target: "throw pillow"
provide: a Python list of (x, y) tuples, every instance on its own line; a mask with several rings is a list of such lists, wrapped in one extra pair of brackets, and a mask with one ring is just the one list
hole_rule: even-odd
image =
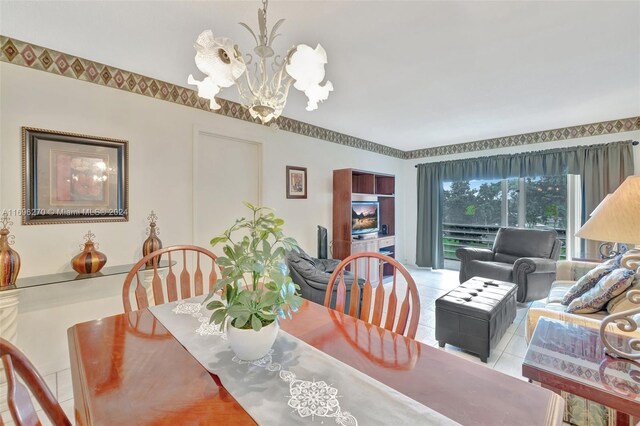
[(638, 307), (638, 306), (627, 299), (627, 295), (628, 291), (633, 290), (640, 290), (640, 277), (636, 276), (631, 285), (627, 289), (617, 296), (610, 300), (607, 304), (607, 310), (609, 314), (617, 313)]
[(609, 274), (614, 270), (620, 267), (620, 262), (623, 255), (619, 255), (614, 258), (607, 261), (599, 265), (580, 278), (565, 294), (561, 303), (566, 306), (570, 304), (575, 299), (581, 296), (591, 289), (605, 276)]
[(630, 286), (635, 277), (635, 271), (624, 268), (619, 268), (600, 279), (596, 285), (581, 296), (573, 300), (566, 309), (567, 312), (572, 313), (585, 314), (598, 312), (606, 305), (609, 300), (622, 293)]

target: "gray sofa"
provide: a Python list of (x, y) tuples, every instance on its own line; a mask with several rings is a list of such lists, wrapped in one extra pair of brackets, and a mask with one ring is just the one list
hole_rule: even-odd
[(517, 294), (517, 301), (522, 303), (546, 298), (556, 275), (556, 262), (560, 255), (561, 243), (555, 230), (540, 230), (513, 228), (499, 228), (492, 250), (471, 247), (461, 248), (456, 251), (456, 255), (461, 262), (459, 279), (461, 283), (475, 276), (515, 283), (518, 287)]
[[(299, 285), (302, 297), (319, 304), (324, 304), (326, 289), (331, 275), (341, 261), (334, 259), (319, 259), (311, 257), (300, 248), (300, 252), (289, 251), (286, 255), (286, 260), (293, 282)], [(345, 272), (345, 281), (347, 285), (346, 306), (349, 307), (350, 295), (350, 288), (353, 282), (354, 277), (351, 273)], [(335, 309), (335, 303), (336, 287), (334, 287), (331, 303), (331, 307)]]

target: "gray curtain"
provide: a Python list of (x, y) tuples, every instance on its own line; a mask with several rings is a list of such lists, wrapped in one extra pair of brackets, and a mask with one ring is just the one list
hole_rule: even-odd
[(417, 187), (418, 193), (417, 201), (418, 205), (418, 209), (416, 262), (418, 266), (442, 268), (444, 264), (442, 237), (442, 221), (443, 197), (441, 172), (441, 168), (435, 163), (431, 164), (424, 164), (418, 167), (417, 177), (418, 183)]
[[(633, 161), (632, 140), (615, 143), (522, 153), (514, 155), (505, 155), (423, 164), (418, 165), (417, 182), (418, 198), (417, 240), (416, 262), (418, 266), (440, 268), (444, 267), (444, 258), (442, 240), (442, 216), (443, 182), (450, 181), (476, 179), (499, 179), (542, 176), (556, 176), (576, 173), (582, 177), (583, 205), (583, 223), (593, 209), (608, 193), (613, 191), (628, 176), (633, 174)], [(585, 194), (590, 194), (588, 201)]]
[[(631, 143), (616, 143), (598, 146), (580, 147), (578, 151), (582, 164), (581, 175), (582, 209), (581, 215), (583, 225), (591, 213), (608, 194), (614, 192), (627, 177), (634, 174), (633, 148)], [(600, 242), (588, 240), (583, 240), (581, 257), (592, 259), (598, 259), (600, 254), (598, 249)]]

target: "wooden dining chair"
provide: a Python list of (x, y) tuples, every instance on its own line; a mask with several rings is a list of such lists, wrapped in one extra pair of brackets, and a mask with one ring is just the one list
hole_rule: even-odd
[[(336, 268), (329, 280), (325, 295), (324, 305), (330, 308), (335, 285), (335, 309), (391, 331), (414, 339), (417, 331), (420, 313), (420, 302), (416, 284), (407, 269), (393, 258), (377, 253), (362, 252), (352, 255), (343, 260)], [(357, 278), (364, 279), (364, 284), (354, 279), (350, 285), (349, 307), (345, 306), (346, 302), (347, 284), (345, 278), (345, 270), (351, 271)], [(392, 279), (392, 285), (387, 297), (383, 283), (383, 271)], [(402, 283), (398, 283), (398, 271), (407, 283), (401, 302), (398, 293)]]
[[(40, 406), (53, 425), (72, 425), (69, 420), (39, 373), (25, 355), (16, 347), (7, 340), (0, 338), (0, 355), (7, 383), (7, 403), (14, 423), (18, 426), (33, 426), (41, 424), (30, 396), (28, 390), (34, 395)], [(22, 381), (18, 381), (18, 375)]]
[[(201, 247), (190, 245), (177, 245), (160, 249), (148, 254), (136, 263), (126, 277), (124, 283), (122, 292), (123, 302), (125, 312), (132, 311), (131, 295), (133, 279), (137, 280), (133, 291), (137, 309), (142, 309), (149, 306), (149, 299), (146, 288), (143, 284), (145, 278), (141, 279), (141, 273), (145, 273), (150, 280), (153, 297), (153, 303), (157, 305), (204, 294), (213, 290), (217, 279), (215, 263), (216, 256), (210, 251)], [(166, 269), (166, 277), (163, 281), (161, 269)], [(204, 275), (208, 276), (208, 286), (204, 286)], [(179, 271), (179, 287), (175, 271)], [(163, 264), (160, 260), (166, 261), (167, 265)], [(189, 271), (195, 267), (192, 275)]]

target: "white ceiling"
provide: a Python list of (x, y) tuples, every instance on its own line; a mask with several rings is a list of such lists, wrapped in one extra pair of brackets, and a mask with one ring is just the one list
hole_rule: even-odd
[[(323, 44), (328, 54), (327, 76), (336, 89), (314, 113), (305, 111), (305, 95), (292, 89), (284, 114), (289, 117), (404, 150), (423, 148), (640, 115), (640, 2), (397, 2), (316, 1), (298, 2), (271, 1), (269, 9), (270, 25), (282, 17), (287, 19), (274, 46), (281, 54), (294, 43)], [(12, 37), (185, 86), (188, 73), (200, 76), (193, 62), (193, 41), (203, 29), (212, 29), (216, 35), (232, 37), (245, 52), (253, 48), (251, 36), (236, 23), (243, 21), (255, 27), (258, 1), (212, 2), (140, 2), (93, 2), (1, 2), (0, 33)], [(234, 87), (221, 91), (223, 98), (236, 99)]]

